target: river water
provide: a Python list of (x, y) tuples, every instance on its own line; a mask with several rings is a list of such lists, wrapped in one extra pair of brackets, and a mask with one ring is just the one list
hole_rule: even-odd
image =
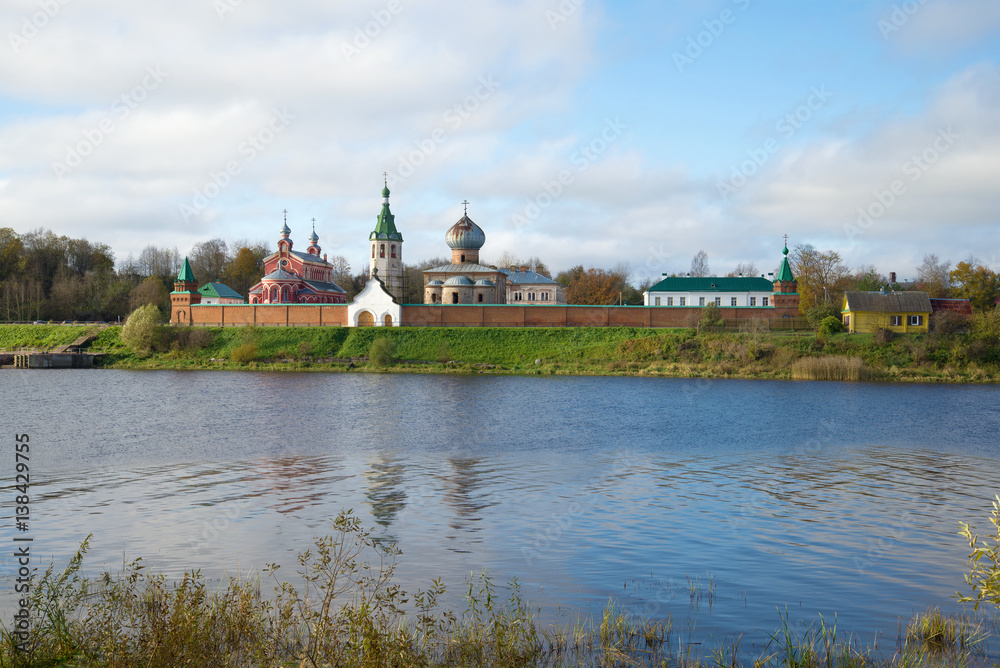
[[(993, 496), (1000, 490), (1000, 387), (974, 386), (575, 377), (550, 378), (351, 374), (4, 370), (0, 376), (0, 400), (5, 409), (4, 487), (13, 495), (14, 433), (28, 433), (31, 440), (31, 525), (35, 560), (63, 564), (87, 534), (94, 534), (85, 570), (94, 575), (136, 556), (172, 578), (197, 567), (209, 578), (279, 562), (290, 577), (297, 554), (330, 530), (330, 518), (349, 507), (403, 550), (397, 577), (411, 591), (440, 576), (457, 598), (467, 574), (485, 570), (501, 584), (516, 576), (526, 599), (540, 607), (541, 620), (566, 622), (577, 615), (598, 616), (609, 597), (650, 618), (672, 619), (675, 632), (708, 644), (742, 633), (753, 643), (763, 642), (786, 611), (794, 625), (838, 617), (838, 631), (893, 640), (913, 613), (935, 605), (954, 613), (969, 550), (957, 533), (959, 520), (986, 529)], [(9, 604), (14, 569), (11, 550), (3, 549), (0, 600)], [(3, 501), (3, 542), (11, 545), (13, 504)]]

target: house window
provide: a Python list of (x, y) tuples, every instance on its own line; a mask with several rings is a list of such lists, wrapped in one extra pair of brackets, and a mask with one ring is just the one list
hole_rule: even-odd
[(379, 257), (381, 258), (385, 258), (385, 246), (384, 244), (380, 244), (379, 251)]
[(672, 297), (668, 297), (667, 300), (667, 306), (673, 306), (674, 304), (674, 298)]
[(919, 315), (910, 315), (909, 318), (909, 324), (912, 326), (921, 326), (922, 324), (923, 316)]
[(902, 326), (902, 316), (896, 315), (892, 315), (889, 319), (890, 326)]
[(655, 306), (660, 306), (661, 304), (661, 299), (660, 297), (656, 297), (655, 300)]
[(391, 245), (391, 255), (392, 259), (397, 257), (396, 251), (396, 247), (393, 243), (393, 245)]
[(721, 299), (720, 297), (716, 297), (714, 300), (716, 306), (720, 306), (721, 304)]
[(705, 306), (705, 297), (699, 297), (699, 306)]
[(848, 329), (850, 328), (850, 315), (845, 315), (843, 318), (844, 327)]
[(680, 300), (679, 305), (681, 306), (685, 306), (686, 304), (686, 297), (681, 297), (679, 298)]
[(750, 300), (749, 305), (752, 306), (756, 306), (756, 297), (750, 297)]
[(769, 298), (767, 297), (763, 297), (762, 300), (762, 306), (769, 306)]
[(731, 300), (731, 306), (737, 306), (737, 299), (736, 297), (732, 297)]

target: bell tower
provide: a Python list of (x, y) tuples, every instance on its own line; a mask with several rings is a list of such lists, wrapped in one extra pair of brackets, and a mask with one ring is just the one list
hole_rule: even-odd
[(370, 276), (377, 271), (377, 275), (384, 285), (385, 289), (401, 304), (403, 297), (403, 273), (402, 250), (403, 238), (396, 228), (393, 215), (390, 210), (389, 201), (390, 192), (386, 180), (382, 193), (382, 209), (377, 218), (376, 226), (370, 235)]

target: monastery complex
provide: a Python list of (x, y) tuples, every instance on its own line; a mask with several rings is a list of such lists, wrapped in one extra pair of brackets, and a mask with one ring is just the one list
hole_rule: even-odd
[(332, 282), (333, 267), (322, 252), (314, 226), (305, 252), (295, 250), (286, 217), (275, 252), (264, 259), (264, 277), (251, 288), (246, 303), (232, 303), (236, 299), (208, 299), (226, 287), (211, 283), (200, 290), (187, 259), (174, 284), (170, 322), (176, 325), (226, 326), (259, 325), (296, 326), (473, 326), (530, 327), (593, 326), (686, 327), (692, 315), (711, 303), (719, 307), (723, 319), (782, 318), (798, 316), (799, 294), (787, 258), (787, 244), (778, 277), (666, 277), (646, 292), (643, 306), (587, 306), (566, 304), (563, 285), (526, 267), (501, 268), (480, 264), (480, 251), (487, 241), (485, 231), (468, 216), (468, 202), (463, 216), (445, 232), (445, 242), (451, 250), (451, 263), (424, 270), (423, 304), (401, 304), (404, 284), (403, 239), (389, 205), (390, 192), (387, 186), (382, 190), (382, 207), (369, 238), (371, 252), (368, 285), (348, 304), (345, 291)]

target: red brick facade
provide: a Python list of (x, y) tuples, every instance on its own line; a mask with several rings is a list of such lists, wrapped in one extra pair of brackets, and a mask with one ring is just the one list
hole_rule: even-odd
[[(704, 310), (698, 307), (592, 306), (554, 305), (550, 306), (482, 305), (428, 305), (412, 304), (402, 306), (402, 326), (467, 327), (594, 327), (617, 326), (648, 327), (689, 327), (688, 317)], [(276, 305), (174, 305), (171, 321), (174, 325), (239, 326), (251, 324), (271, 326), (348, 326), (347, 304), (319, 305), (286, 304)], [(787, 308), (719, 308), (721, 318), (732, 319), (798, 317), (797, 298), (796, 303)]]

